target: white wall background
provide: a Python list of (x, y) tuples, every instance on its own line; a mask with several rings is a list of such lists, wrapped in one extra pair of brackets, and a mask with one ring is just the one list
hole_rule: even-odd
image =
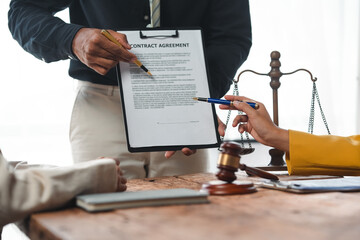
[[(68, 128), (76, 83), (67, 75), (68, 61), (62, 61), (48, 64), (37, 59), (28, 53), (24, 51), (12, 37), (8, 29), (7, 22), (7, 16), (8, 6), (10, 1), (0, 1), (0, 29), (1, 33), (0, 44), (0, 50), (1, 54), (0, 63), (1, 68), (0, 87), (0, 147), (5, 157), (12, 161), (25, 160), (31, 163), (44, 163), (62, 165), (71, 164), (71, 160), (70, 147), (68, 141)], [(66, 12), (61, 12), (61, 17), (68, 18)]]
[[(360, 134), (360, 129), (359, 60), (360, 53), (359, 44), (359, 0), (250, 0), (253, 31), (253, 44), (248, 61), (238, 70), (251, 69), (266, 74), (270, 69), (270, 51), (277, 50), (281, 52), (282, 72), (289, 72), (299, 68), (307, 68), (318, 78), (317, 85), (323, 109), (327, 118), (332, 134), (343, 135)], [(9, 161), (26, 160), (31, 163), (43, 163), (61, 165), (71, 164), (71, 157), (68, 139), (68, 127), (74, 94), (75, 83), (67, 74), (68, 61), (47, 64), (26, 53), (12, 38), (8, 30), (7, 23), (8, 0), (2, 0), (0, 4), (0, 57), (0, 147)], [(284, 76), (280, 79), (282, 84), (279, 90), (279, 121), (281, 127), (306, 131), (309, 117), (312, 84), (307, 73), (297, 73), (292, 76)], [(240, 94), (266, 103), (272, 115), (272, 93), (269, 83), (270, 79), (246, 73), (240, 80)], [(314, 131), (317, 134), (327, 134), (322, 122), (317, 107)], [(10, 227), (4, 229), (3, 239), (20, 239), (12, 235)], [(239, 138), (238, 132), (234, 130), (228, 133), (227, 138)], [(220, 118), (225, 120), (226, 112), (218, 111)], [(67, 11), (59, 15), (67, 20)]]
[[(332, 134), (345, 136), (360, 133), (359, 106), (359, 39), (359, 0), (271, 0), (251, 0), (250, 4), (253, 30), (253, 45), (248, 59), (239, 71), (250, 69), (267, 74), (270, 70), (270, 52), (277, 49), (281, 54), (280, 60), (282, 64), (280, 70), (285, 73), (301, 68), (305, 68), (311, 71), (318, 80), (317, 85), (321, 103)], [(312, 83), (308, 74), (300, 72), (293, 75), (280, 77), (281, 85), (278, 91), (279, 97), (279, 126), (286, 128), (307, 131), (312, 87)], [(266, 76), (259, 76), (249, 73), (244, 73), (239, 82), (240, 95), (244, 95), (262, 102), (266, 104), (272, 117), (272, 90), (269, 84), (270, 78)], [(316, 105), (314, 130), (314, 134), (326, 134), (326, 130), (320, 116), (319, 109)], [(227, 138), (235, 138), (239, 135), (233, 130)], [(220, 113), (221, 119), (226, 120), (224, 113)]]

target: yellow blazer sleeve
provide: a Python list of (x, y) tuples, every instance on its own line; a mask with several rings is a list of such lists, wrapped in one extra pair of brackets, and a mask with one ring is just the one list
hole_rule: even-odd
[(348, 176), (349, 175), (360, 175), (360, 135), (356, 135), (347, 137), (343, 137), (330, 135), (322, 135), (320, 136), (297, 131), (289, 130), (289, 153), (286, 154), (286, 161), (289, 174), (302, 175), (312, 175), (316, 174)]

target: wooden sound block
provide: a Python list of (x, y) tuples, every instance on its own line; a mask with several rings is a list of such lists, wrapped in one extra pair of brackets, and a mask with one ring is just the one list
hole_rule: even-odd
[(242, 194), (253, 193), (257, 191), (257, 190), (253, 183), (249, 181), (235, 181), (232, 183), (228, 183), (224, 181), (220, 181), (216, 180), (215, 181), (211, 181), (207, 183), (203, 184), (202, 189), (208, 191), (210, 195), (229, 195)]

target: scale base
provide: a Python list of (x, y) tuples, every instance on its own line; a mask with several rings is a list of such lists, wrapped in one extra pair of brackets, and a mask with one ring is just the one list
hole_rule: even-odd
[(228, 195), (255, 193), (257, 190), (253, 183), (249, 181), (235, 181), (232, 183), (228, 183), (223, 181), (217, 180), (213, 181), (211, 181), (207, 183), (203, 184), (202, 189), (208, 191), (210, 195)]

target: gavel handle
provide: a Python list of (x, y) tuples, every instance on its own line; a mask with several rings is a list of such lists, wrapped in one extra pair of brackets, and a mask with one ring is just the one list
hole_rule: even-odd
[(250, 175), (254, 175), (259, 177), (268, 179), (273, 180), (279, 180), (279, 178), (275, 175), (260, 169), (254, 167), (250, 167), (244, 164), (242, 164), (240, 163), (239, 169), (240, 169), (247, 172), (246, 173)]

